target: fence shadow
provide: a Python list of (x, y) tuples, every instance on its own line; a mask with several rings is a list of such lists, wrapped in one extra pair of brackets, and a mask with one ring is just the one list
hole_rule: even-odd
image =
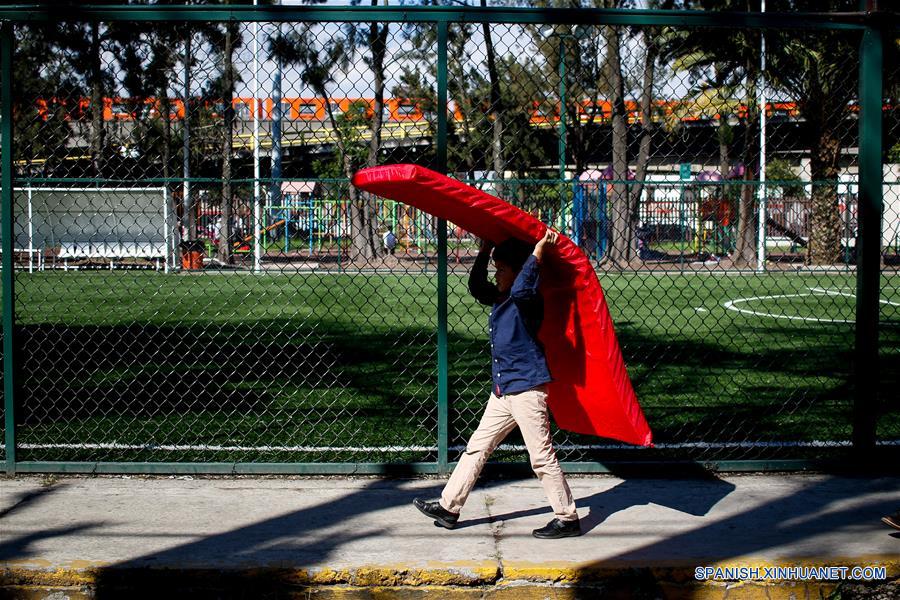
[[(747, 566), (757, 566), (761, 563), (778, 564), (797, 564), (798, 557), (807, 557), (815, 563), (828, 560), (846, 563), (848, 556), (862, 556), (861, 548), (866, 547), (863, 537), (857, 548), (846, 548), (848, 531), (859, 531), (859, 536), (873, 536), (873, 544), (867, 548), (869, 557), (890, 554), (883, 549), (893, 547), (877, 541), (877, 536), (891, 536), (878, 520), (881, 516), (896, 510), (895, 501), (881, 497), (854, 503), (860, 496), (896, 493), (896, 480), (888, 477), (873, 479), (834, 478), (829, 476), (814, 479), (800, 489), (782, 496), (771, 494), (775, 498), (722, 518), (712, 517), (709, 522), (689, 531), (619, 553), (604, 560), (584, 564), (576, 573), (577, 586), (583, 589), (575, 598), (595, 598), (599, 584), (609, 597), (650, 598), (670, 597), (687, 598), (708, 596), (708, 590), (702, 590), (702, 581), (693, 579), (694, 567), (738, 561), (745, 557)], [(610, 579), (604, 575), (609, 565), (634, 565), (627, 574)], [(667, 481), (663, 485), (677, 495), (678, 481)], [(862, 587), (885, 585), (885, 582), (872, 582)], [(870, 597), (851, 593), (845, 597)], [(618, 486), (609, 491), (616, 497)], [(635, 490), (639, 496), (643, 493), (639, 485)], [(714, 483), (711, 498), (716, 496)]]

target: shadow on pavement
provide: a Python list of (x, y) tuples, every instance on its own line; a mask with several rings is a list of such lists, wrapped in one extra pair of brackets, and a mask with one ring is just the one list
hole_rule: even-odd
[[(345, 545), (369, 538), (389, 538), (387, 529), (365, 526), (357, 531), (341, 525), (353, 518), (409, 504), (409, 519), (422, 519), (410, 504), (415, 496), (438, 494), (442, 482), (426, 488), (404, 489), (402, 480), (373, 480), (363, 487), (341, 497), (226, 532), (118, 563), (102, 570), (96, 580), (96, 599), (158, 597), (161, 589), (167, 598), (271, 598), (290, 597), (304, 590), (304, 582), (296, 580), (298, 570), (324, 564)], [(389, 556), (390, 548), (384, 547), (385, 555)], [(424, 519), (422, 527), (431, 527)], [(191, 569), (186, 574), (178, 569)]]
[(0, 519), (20, 510), (34, 505), (40, 502), (48, 496), (65, 488), (66, 484), (60, 484), (56, 485), (47, 485), (35, 490), (27, 491), (20, 494), (7, 507), (0, 510)]
[[(577, 587), (584, 587), (584, 593), (575, 598), (596, 598), (599, 585), (612, 598), (627, 591), (627, 598), (676, 598), (710, 597), (710, 588), (701, 589), (702, 581), (684, 580), (683, 570), (689, 571), (692, 579), (694, 568), (724, 562), (738, 563), (747, 556), (746, 566), (758, 565), (761, 559), (771, 563), (798, 566), (801, 559), (817, 565), (830, 558), (833, 564), (840, 563), (841, 557), (852, 556), (852, 550), (834, 546), (847, 541), (846, 535), (829, 540), (828, 534), (849, 528), (859, 530), (861, 535), (867, 535), (869, 529), (874, 529), (886, 536), (899, 537), (878, 528), (879, 517), (895, 509), (891, 499), (874, 500), (835, 510), (835, 506), (867, 494), (897, 492), (897, 482), (895, 478), (859, 479), (857, 485), (841, 485), (837, 478), (827, 477), (788, 495), (768, 501), (686, 532), (670, 536), (662, 540), (623, 552), (607, 559), (583, 565), (576, 575)], [(840, 585), (842, 599), (864, 597), (880, 585), (895, 588), (893, 584), (845, 582)], [(634, 565), (621, 575), (611, 578), (604, 575), (612, 565)], [(624, 503), (616, 501), (600, 512), (601, 522)], [(674, 591), (670, 585), (673, 579), (683, 579)], [(626, 486), (626, 482), (609, 491), (617, 499), (617, 488)], [(678, 486), (678, 481), (669, 481), (665, 486)], [(873, 543), (871, 555), (879, 555)], [(658, 566), (671, 565), (667, 570)], [(849, 564), (843, 566), (866, 566)]]
[[(98, 576), (95, 597), (99, 600), (121, 597), (125, 593), (132, 598), (141, 598), (144, 591), (165, 589), (169, 598), (272, 598), (293, 597), (306, 592), (309, 581), (298, 581), (296, 573), (305, 567), (326, 564), (341, 553), (341, 548), (363, 540), (384, 537), (384, 562), (390, 562), (390, 544), (397, 543), (386, 528), (366, 527), (354, 531), (351, 519), (404, 505), (409, 506), (409, 520), (422, 522), (421, 537), (453, 535), (429, 524), (409, 505), (415, 496), (436, 498), (444, 484), (443, 480), (425, 488), (405, 489), (404, 480), (374, 480), (342, 497), (226, 532), (119, 563), (103, 570)], [(735, 486), (699, 468), (695, 471), (702, 474), (702, 493), (685, 494), (677, 481), (630, 478), (603, 492), (575, 499), (585, 517), (586, 531), (594, 530), (610, 515), (633, 506), (652, 502), (694, 515), (706, 515), (714, 505), (733, 491)], [(516, 519), (549, 511), (546, 506), (460, 522), (459, 530), (502, 520)], [(477, 490), (487, 491), (510, 480), (491, 478), (479, 482)], [(190, 578), (171, 568), (153, 568), (155, 564), (190, 569)]]
[[(700, 492), (696, 487), (696, 480), (691, 480), (694, 485), (693, 493), (685, 493), (682, 484), (685, 480), (670, 480), (630, 478), (607, 490), (585, 497), (576, 497), (576, 504), (581, 516), (582, 533), (587, 534), (615, 513), (632, 507), (652, 503), (695, 516), (705, 516), (712, 507), (735, 489), (735, 485), (710, 474), (705, 477)], [(461, 521), (456, 529), (471, 527), (499, 521), (504, 521), (546, 514), (549, 520), (553, 515), (548, 505), (544, 507), (503, 513), (486, 518)]]
[[(76, 534), (91, 529), (101, 528), (105, 523), (101, 522), (88, 522), (71, 525), (67, 527), (37, 531), (16, 537), (10, 535), (7, 524), (0, 526), (0, 561), (26, 560), (37, 555), (34, 546), (42, 540)], [(8, 506), (0, 511), (0, 519), (7, 517), (15, 513), (33, 508), (51, 495), (65, 488), (65, 484), (50, 486), (45, 486), (38, 489), (23, 492), (17, 495)]]
[(22, 561), (37, 555), (33, 547), (42, 540), (57, 537), (62, 537), (77, 534), (92, 529), (98, 529), (107, 524), (103, 522), (87, 522), (68, 527), (44, 530), (8, 539), (5, 533), (0, 542), (0, 561)]
[[(690, 598), (710, 591), (684, 573), (698, 566), (730, 561), (735, 564), (745, 557), (777, 563), (780, 557), (839, 558), (845, 549), (834, 545), (848, 539), (847, 528), (864, 536), (877, 529), (892, 545), (900, 535), (878, 527), (881, 515), (895, 511), (896, 478), (821, 477), (785, 489), (782, 495), (710, 516), (713, 508), (735, 490), (735, 484), (709, 474), (700, 479), (654, 479), (628, 478), (603, 491), (577, 498), (586, 534), (602, 541), (603, 523), (613, 515), (631, 507), (651, 503), (704, 519), (701, 525), (622, 552), (605, 560), (585, 564), (577, 570), (569, 598)], [(384, 562), (390, 562), (394, 523), (359, 520), (381, 511), (409, 505), (408, 518), (422, 523), (421, 537), (438, 539), (445, 531), (433, 528), (409, 504), (415, 496), (436, 497), (444, 483), (409, 489), (404, 479), (376, 479), (337, 497), (332, 496), (296, 510), (234, 529), (119, 562), (98, 572), (94, 597), (100, 600), (111, 598), (287, 598), (312, 593), (311, 582), (297, 574), (305, 568), (339, 563), (343, 547), (365, 540), (384, 540)], [(28, 535), (0, 544), (0, 558), (30, 556), (30, 547), (41, 539), (101, 527), (104, 523), (87, 523)], [(545, 506), (461, 522), (460, 529), (549, 512)], [(25, 506), (42, 495), (25, 493), (13, 506)], [(494, 479), (478, 483), (483, 492), (505, 481)], [(642, 536), (653, 523), (636, 524)], [(172, 521), (172, 530), (191, 525)], [(859, 497), (878, 494), (877, 498), (855, 501)], [(681, 577), (673, 593), (673, 577)]]

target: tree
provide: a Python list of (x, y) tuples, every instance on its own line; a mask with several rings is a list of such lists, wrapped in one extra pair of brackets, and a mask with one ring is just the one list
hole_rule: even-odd
[(104, 99), (113, 87), (112, 77), (108, 69), (103, 66), (103, 53), (107, 48), (111, 32), (107, 25), (94, 21), (89, 23), (60, 23), (53, 33), (53, 43), (63, 52), (68, 55), (70, 67), (76, 75), (82, 79), (90, 95), (88, 110), (90, 121), (90, 153), (92, 170), (94, 177), (102, 177), (107, 156), (106, 130), (104, 122)]
[[(384, 96), (385, 92), (385, 63), (390, 25), (373, 21), (366, 26), (367, 31), (357, 33), (358, 25), (350, 24), (348, 28), (349, 47), (352, 54), (357, 47), (369, 49), (363, 59), (373, 74), (373, 105), (371, 109), (371, 119), (367, 116), (368, 107), (353, 107), (344, 121), (355, 121), (357, 126), (369, 126), (371, 132), (366, 163), (370, 167), (377, 166), (382, 145), (383, 118), (385, 110)], [(374, 258), (376, 245), (376, 219), (375, 199), (370, 193), (363, 193), (355, 223), (360, 235), (354, 235), (354, 254), (367, 258)], [(376, 7), (378, 0), (370, 0), (371, 6)], [(358, 4), (362, 0), (352, 0), (352, 4)]]
[[(490, 117), (492, 124), (492, 136), (491, 149), (493, 170), (496, 178), (503, 179), (506, 168), (503, 151), (504, 109), (500, 78), (497, 70), (494, 44), (489, 23), (485, 22), (482, 26), (490, 88)], [(498, 196), (504, 196), (504, 190), (502, 186), (496, 185), (495, 192)], [(479, 0), (482, 8), (487, 7), (487, 0)]]
[[(859, 70), (858, 52), (859, 34), (842, 31), (808, 32), (775, 30), (767, 34), (767, 79), (797, 102), (813, 137), (810, 158), (810, 177), (813, 182), (806, 263), (816, 265), (835, 263), (841, 255), (841, 223), (837, 192), (843, 130), (850, 113), (850, 103), (857, 97)], [(823, 3), (804, 0), (782, 0), (774, 3), (773, 10), (823, 10)], [(849, 0), (829, 0), (827, 10), (855, 10), (859, 3)]]
[[(220, 103), (221, 127), (220, 151), (222, 187), (221, 191), (217, 259), (222, 264), (229, 264), (233, 263), (232, 248), (232, 222), (233, 208), (232, 159), (234, 136), (235, 114), (233, 102), (236, 81), (239, 77), (234, 66), (234, 52), (243, 45), (238, 22), (229, 22), (211, 24), (201, 28), (202, 35), (206, 38), (213, 50), (213, 55), (221, 56), (221, 67), (218, 77), (211, 79), (208, 83), (207, 93)], [(231, 0), (224, 0), (223, 4), (229, 4)]]
[[(504, 111), (500, 74), (496, 67), (496, 53), (489, 26), (483, 26), (485, 62), (474, 52), (479, 46), (473, 43), (479, 30), (474, 24), (452, 23), (448, 25), (447, 51), (448, 99), (454, 117), (448, 117), (448, 171), (465, 173), (466, 177), (473, 178), (475, 171), (493, 169), (500, 178), (506, 169), (503, 136)], [(427, 70), (405, 67), (398, 86), (393, 90), (396, 96), (414, 99), (427, 115), (431, 135), (436, 134), (437, 98), (435, 87), (437, 72), (436, 52), (437, 32), (433, 25), (409, 25), (403, 31), (405, 38), (411, 42), (413, 49), (404, 56), (415, 63), (428, 65)]]
[[(768, 86), (796, 102), (804, 119), (810, 142), (810, 177), (813, 183), (807, 262), (811, 264), (831, 264), (839, 258), (841, 246), (841, 223), (837, 200), (837, 184), (841, 152), (844, 142), (841, 138), (849, 116), (850, 106), (857, 94), (859, 37), (856, 33), (837, 30), (816, 31), (771, 29), (766, 32), (766, 79)], [(676, 57), (697, 56), (696, 66), (707, 65), (715, 74), (715, 84), (727, 83), (735, 89), (741, 86), (746, 90), (747, 113), (743, 154), (747, 180), (755, 178), (757, 172), (758, 138), (755, 83), (759, 76), (759, 34), (755, 30), (697, 30), (687, 35), (673, 47)], [(751, 186), (745, 184), (740, 209), (738, 243), (735, 253), (735, 263), (746, 264), (755, 258), (753, 220), (755, 208)], [(776, 0), (766, 8), (773, 11), (852, 11), (858, 8), (856, 0)], [(759, 10), (758, 0), (700, 0), (694, 6), (708, 10)], [(709, 49), (728, 47), (729, 53), (716, 53)]]
[[(356, 170), (362, 166), (351, 150), (346, 127), (339, 121), (330, 101), (329, 86), (334, 84), (336, 71), (347, 68), (350, 55), (345, 37), (328, 34), (326, 42), (318, 43), (315, 37), (320, 28), (304, 22), (285, 36), (282, 43), (277, 46), (282, 54), (280, 58), (286, 63), (301, 66), (300, 79), (312, 88), (324, 101), (331, 132), (337, 151), (337, 156), (343, 175), (347, 180), (351, 179)], [(376, 257), (375, 237), (367, 199), (359, 194), (353, 185), (348, 185), (351, 232), (351, 259), (370, 259)]]
[[(171, 158), (173, 149), (172, 110), (169, 88), (175, 77), (176, 57), (184, 40), (180, 27), (169, 23), (159, 23), (135, 35), (132, 27), (116, 23), (111, 29), (110, 38), (121, 67), (122, 83), (131, 101), (130, 110), (134, 125), (131, 132), (130, 144), (139, 151), (145, 169), (144, 173), (129, 173), (124, 175), (148, 175), (153, 168), (152, 176), (171, 177)], [(153, 99), (153, 105), (148, 104)]]
[[(612, 192), (609, 198), (611, 216), (609, 249), (604, 259), (620, 267), (628, 263), (634, 255), (633, 239), (638, 220), (640, 200), (651, 154), (654, 129), (653, 103), (657, 66), (663, 41), (669, 36), (659, 28), (649, 27), (622, 32), (618, 27), (603, 26), (603, 34), (606, 42), (605, 77), (611, 102), (612, 140)], [(627, 95), (637, 95), (641, 125), (635, 167), (635, 184), (627, 183), (629, 174), (628, 111), (626, 100)], [(638, 40), (642, 47), (642, 57), (637, 61), (623, 51), (623, 39), (631, 41), (633, 48)], [(640, 66), (640, 81), (629, 81), (626, 74), (630, 71), (625, 64), (629, 57)], [(655, 8), (672, 9), (673, 1), (665, 1), (661, 3), (653, 3)], [(605, 7), (612, 6), (605, 0), (600, 3)]]
[[(534, 167), (546, 163), (549, 159), (541, 139), (539, 130), (531, 125), (531, 116), (534, 109), (534, 99), (545, 93), (541, 68), (530, 61), (521, 61), (520, 57), (509, 54), (501, 59), (499, 72), (502, 79), (501, 91), (504, 121), (502, 147), (515, 149), (504, 154), (503, 159), (507, 169), (514, 171), (518, 179), (525, 179)], [(524, 201), (525, 186), (518, 184), (517, 189), (520, 202)]]
[[(385, 63), (387, 47), (387, 41), (390, 30), (389, 23), (380, 23), (373, 21), (366, 26), (349, 24), (348, 29), (349, 48), (351, 53), (358, 47), (368, 48), (369, 52), (363, 60), (372, 72), (373, 78), (373, 101), (371, 121), (371, 132), (367, 162), (369, 167), (378, 165), (378, 155), (382, 146), (382, 139), (383, 119), (385, 108), (384, 98), (385, 88)], [(351, 0), (351, 5), (359, 5), (363, 0)], [(376, 7), (379, 0), (370, 0), (370, 6)], [(359, 32), (357, 27), (365, 27), (367, 31)]]
[(633, 230), (631, 222), (632, 207), (627, 182), (628, 169), (627, 120), (624, 79), (621, 69), (621, 48), (618, 28), (611, 26), (604, 26), (604, 32), (609, 64), (611, 94), (612, 144), (612, 192), (609, 198), (611, 210), (611, 226), (610, 235), (611, 239), (607, 258), (615, 264), (627, 263), (631, 258), (632, 251), (631, 234)]
[(58, 30), (54, 24), (30, 24), (17, 26), (12, 83), (14, 143), (15, 159), (26, 165), (22, 168), (29, 176), (70, 176), (65, 160), (73, 132), (68, 120), (77, 116), (77, 100), (85, 95), (84, 83), (72, 71), (64, 53), (58, 44)]
[[(371, 125), (373, 117), (366, 102), (360, 100), (352, 103), (348, 106), (347, 110), (335, 116), (335, 125), (344, 145), (344, 150), (349, 157), (349, 163), (362, 166), (367, 163), (370, 150), (370, 146), (365, 138), (364, 133)], [(324, 179), (340, 179), (345, 177), (344, 167), (345, 163), (343, 155), (336, 153), (326, 158), (315, 161), (313, 169), (317, 177)]]
[[(666, 44), (665, 52), (680, 68), (690, 72), (694, 83), (690, 111), (718, 118), (720, 123), (718, 132), (720, 172), (724, 179), (730, 173), (733, 152), (743, 166), (743, 183), (740, 187), (738, 205), (738, 228), (732, 260), (736, 266), (755, 266), (757, 259), (757, 234), (758, 230), (756, 188), (751, 182), (757, 180), (760, 167), (758, 163), (760, 138), (757, 82), (760, 78), (760, 30), (723, 28), (711, 30), (698, 29), (682, 31), (672, 37)], [(701, 0), (697, 5), (707, 10), (759, 11), (758, 0)], [(729, 120), (736, 120), (740, 122), (743, 135), (737, 148), (733, 148), (737, 140)], [(723, 185), (722, 197), (730, 196), (731, 185)], [(729, 48), (727, 53), (718, 52), (717, 48)]]
[[(548, 98), (538, 106), (541, 113), (566, 119), (566, 154), (563, 158), (566, 165), (573, 163), (575, 178), (586, 169), (589, 143), (597, 135), (596, 127), (609, 116), (603, 109), (609, 90), (604, 37), (601, 29), (557, 24), (548, 32), (548, 27), (531, 28), (531, 36), (542, 58), (544, 69), (540, 76), (541, 92), (536, 98)], [(565, 87), (565, 100), (559, 97), (560, 83)], [(561, 6), (576, 7), (579, 3), (561, 2)], [(561, 69), (565, 72), (565, 81), (561, 82)]]

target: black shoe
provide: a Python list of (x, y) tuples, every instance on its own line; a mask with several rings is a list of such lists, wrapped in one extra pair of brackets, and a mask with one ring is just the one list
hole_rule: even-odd
[(545, 526), (541, 528), (533, 530), (533, 536), (542, 539), (555, 539), (567, 537), (576, 537), (582, 534), (580, 526), (580, 522), (577, 518), (571, 521), (565, 521), (555, 518)]
[(427, 502), (415, 497), (413, 503), (416, 508), (425, 515), (434, 519), (436, 524), (449, 529), (453, 529), (458, 521), (459, 515), (446, 510), (437, 501), (433, 502)]

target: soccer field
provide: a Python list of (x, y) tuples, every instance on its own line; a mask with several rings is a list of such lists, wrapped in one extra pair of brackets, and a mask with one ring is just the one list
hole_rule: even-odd
[[(214, 273), (170, 275), (140, 271), (17, 273), (17, 310), (23, 333), (20, 352), (22, 388), (17, 414), (21, 460), (258, 461), (275, 462), (434, 461), (437, 430), (437, 276), (429, 275), (282, 273)], [(850, 439), (852, 390), (849, 385), (854, 333), (855, 277), (848, 273), (686, 274), (672, 273), (600, 274), (633, 383), (661, 450), (671, 456), (749, 458), (785, 456)], [(476, 424), (490, 386), (487, 311), (467, 296), (465, 276), (449, 275), (450, 445), (460, 447)], [(900, 367), (900, 276), (882, 276), (881, 383), (884, 397), (897, 386)], [(609, 440), (560, 433), (554, 437), (564, 461), (610, 456)], [(900, 440), (900, 412), (895, 402), (879, 421), (879, 440)], [(514, 435), (500, 458), (521, 458)]]

